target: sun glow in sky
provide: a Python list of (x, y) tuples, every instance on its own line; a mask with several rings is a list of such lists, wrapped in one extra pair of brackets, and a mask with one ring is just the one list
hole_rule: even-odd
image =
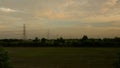
[(0, 38), (22, 38), (23, 23), (24, 24), (26, 24), (27, 30), (27, 34), (28, 38), (41, 37), (46, 37), (49, 29), (50, 36), (51, 38), (55, 38), (59, 36), (61, 36), (67, 38), (79, 38), (84, 35), (88, 35), (88, 37), (102, 38), (105, 37), (113, 37), (117, 36), (120, 37), (120, 0), (0, 0)]

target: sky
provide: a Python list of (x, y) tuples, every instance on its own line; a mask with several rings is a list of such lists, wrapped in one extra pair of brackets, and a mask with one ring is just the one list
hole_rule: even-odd
[(26, 30), (27, 38), (32, 38), (37, 37), (41, 38), (43, 37), (47, 37), (48, 33), (49, 33), (50, 38), (56, 38), (62, 36), (60, 37), (69, 38), (80, 38), (84, 35), (86, 35), (91, 38), (101, 38), (108, 37), (106, 38), (117, 37), (115, 36), (120, 37), (120, 0), (0, 0), (0, 38), (23, 38), (23, 24), (26, 24)]

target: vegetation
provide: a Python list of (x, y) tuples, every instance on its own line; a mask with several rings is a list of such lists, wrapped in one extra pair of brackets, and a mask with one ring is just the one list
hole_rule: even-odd
[[(25, 40), (19, 39), (1, 39), (0, 41), (0, 45), (4, 47), (13, 47), (11, 48), (6, 48), (8, 51), (13, 63), (15, 68), (120, 68), (120, 49), (115, 47), (120, 47), (120, 38), (118, 37), (113, 38), (109, 38), (99, 39), (89, 38), (85, 35), (80, 39), (65, 39), (61, 37), (56, 39), (48, 39), (44, 38), (40, 39), (37, 37), (34, 39)], [(12, 67), (10, 63), (9, 58), (6, 51), (4, 49), (0, 48), (0, 68), (12, 68)], [(103, 48), (104, 47), (113, 47), (111, 48)], [(28, 48), (21, 48), (23, 47), (30, 47)], [(29, 48), (31, 47), (36, 47), (38, 48)], [(82, 47), (80, 48), (74, 48), (76, 47)], [(62, 47), (66, 47), (67, 48), (62, 48)], [(86, 48), (87, 47), (92, 47), (90, 48)], [(45, 47), (46, 48), (43, 48), (41, 47)], [(20, 48), (15, 48), (18, 47)], [(99, 47), (100, 47), (102, 48), (98, 48)], [(83, 46), (84, 48), (82, 48)], [(48, 47), (50, 48), (47, 48)]]
[(84, 37), (80, 39), (63, 39), (62, 37), (55, 39), (49, 39), (49, 40), (45, 38), (40, 39), (37, 37), (34, 39), (29, 40), (15, 39), (1, 39), (0, 41), (0, 45), (4, 46), (5, 47), (120, 47), (120, 38), (118, 37), (113, 38), (109, 38), (99, 39), (89, 38), (85, 35), (86, 36), (82, 36)]
[(0, 68), (12, 68), (12, 66), (11, 66), (9, 58), (6, 51), (2, 48), (0, 46)]
[(120, 53), (118, 53), (118, 59), (116, 63), (115, 64), (115, 68), (120, 68)]
[(48, 47), (48, 48), (46, 47), (42, 48), (36, 47), (38, 48), (33, 47), (35, 48), (29, 47), (26, 48), (22, 47), (14, 47), (16, 48), (10, 47), (12, 48), (9, 47), (5, 48), (9, 53), (8, 54), (10, 57), (14, 66), (14, 68), (119, 68), (119, 61), (120, 63), (119, 58), (120, 48), (52, 48)]

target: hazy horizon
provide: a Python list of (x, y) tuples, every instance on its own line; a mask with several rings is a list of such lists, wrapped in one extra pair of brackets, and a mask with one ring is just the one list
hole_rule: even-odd
[(61, 37), (70, 38), (80, 38), (84, 35), (86, 35), (91, 38), (102, 38), (106, 37), (108, 38), (117, 37), (115, 36), (120, 37), (120, 0), (0, 0), (0, 39), (3, 38), (23, 38), (23, 24), (26, 24), (26, 28), (27, 38), (32, 38), (37, 37), (41, 38), (43, 37), (47, 37), (48, 32), (50, 37), (51, 38)]

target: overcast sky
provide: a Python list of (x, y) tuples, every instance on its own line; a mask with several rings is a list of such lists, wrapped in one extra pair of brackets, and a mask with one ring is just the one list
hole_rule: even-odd
[(88, 35), (88, 37), (102, 38), (105, 37), (113, 37), (117, 36), (120, 37), (120, 0), (0, 0), (0, 38), (22, 38), (23, 23), (24, 24), (26, 24), (27, 37), (29, 38), (38, 37), (46, 37), (48, 32), (50, 33), (50, 37), (53, 38), (57, 37), (62, 36), (66, 38), (79, 38), (84, 35)]

